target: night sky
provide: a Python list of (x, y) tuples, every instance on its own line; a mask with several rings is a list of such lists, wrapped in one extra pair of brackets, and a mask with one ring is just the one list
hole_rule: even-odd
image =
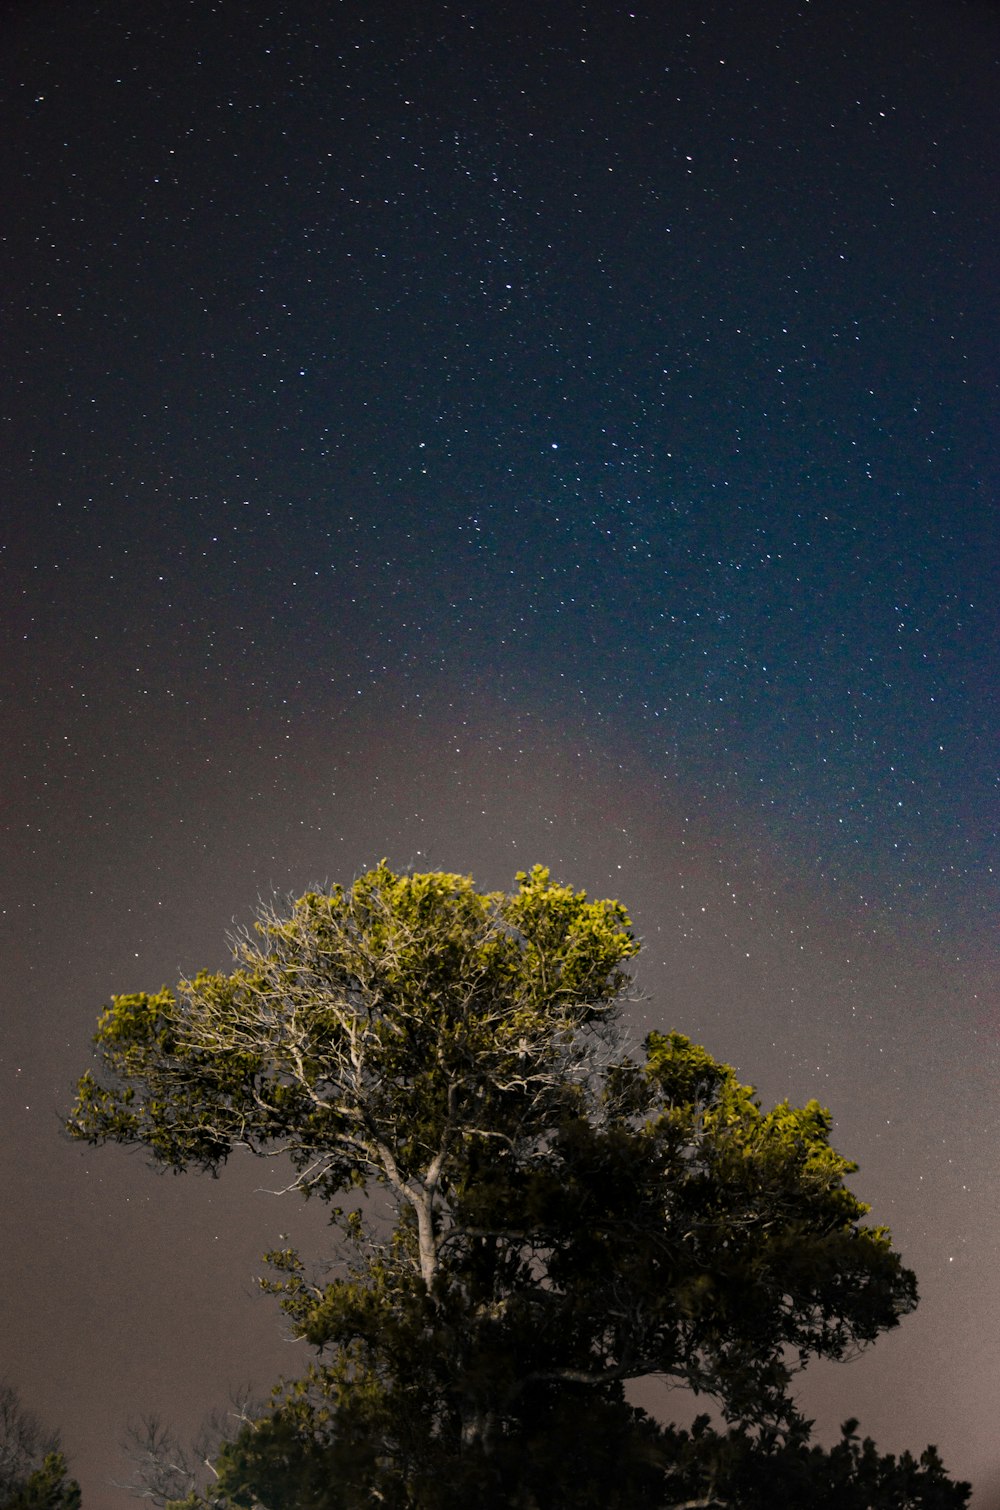
[(322, 1214), (260, 1192), (281, 1172), (237, 1159), (220, 1180), (156, 1178), (138, 1155), (73, 1146), (59, 1132), (107, 997), (227, 964), (226, 934), (258, 900), (352, 877), (377, 861), (460, 871), (496, 888), (536, 861), (590, 894), (622, 898), (644, 939), (632, 1025), (687, 1031), (774, 1099), (819, 1097), (835, 1113), (835, 1142), (921, 1282), (921, 1308), (859, 1362), (813, 1370), (803, 1398), (827, 1441), (849, 1414), (889, 1452), (936, 1442), (953, 1474), (975, 1480), (977, 1510), (1000, 1507), (1000, 1214), (997, 947), (997, 199), (1000, 16), (988, 0), (482, 0), (273, 0), (25, 0), (5, 5), (0, 50), (0, 529), (2, 584), (2, 1158), (7, 1217), (1, 1371), (63, 1436), (91, 1510), (125, 1507), (118, 1443), (129, 1415), (154, 1411), (186, 1432), (243, 1381), (263, 1390), (308, 1361), (254, 1285), (260, 1254), (285, 1232), (318, 1257), (328, 1248)]

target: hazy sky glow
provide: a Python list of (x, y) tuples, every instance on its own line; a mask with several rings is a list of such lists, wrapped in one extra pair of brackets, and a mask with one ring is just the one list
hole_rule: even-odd
[(281, 1230), (322, 1252), (322, 1215), (258, 1193), (277, 1172), (238, 1161), (219, 1182), (156, 1179), (136, 1157), (69, 1146), (58, 1132), (103, 1002), (226, 961), (225, 934), (261, 897), (351, 877), (377, 860), (471, 872), (485, 888), (540, 860), (562, 880), (626, 901), (644, 938), (634, 1028), (678, 1026), (736, 1065), (767, 1099), (820, 1097), (835, 1112), (836, 1142), (922, 1282), (919, 1312), (857, 1364), (815, 1373), (806, 1397), (827, 1437), (849, 1413), (889, 1451), (937, 1442), (952, 1473), (976, 1481), (975, 1510), (1000, 1507), (997, 906), (996, 109), (997, 10), (985, 0), (804, 0), (450, 4), (20, 0), (6, 21), (0, 76), (4, 359), (0, 414), (3, 665), (3, 1160), (11, 1209), (3, 1371), (65, 1436), (91, 1510), (123, 1510), (117, 1443), (128, 1415), (151, 1410), (187, 1428), (247, 1379), (262, 1388), (306, 1363), (252, 1278)]

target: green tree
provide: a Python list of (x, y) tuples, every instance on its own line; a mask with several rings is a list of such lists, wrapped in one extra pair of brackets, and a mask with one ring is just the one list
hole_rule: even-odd
[(76, 1481), (68, 1478), (68, 1467), (62, 1452), (55, 1451), (47, 1455), (39, 1468), (30, 1473), (24, 1481), (15, 1487), (2, 1503), (2, 1510), (80, 1510), (82, 1500), (80, 1488)]
[(12, 1384), (0, 1384), (0, 1510), (27, 1510), (31, 1507), (47, 1510), (79, 1510), (80, 1490), (75, 1481), (68, 1479), (66, 1461), (60, 1450), (58, 1433), (45, 1428), (37, 1416), (23, 1405), (18, 1391)]
[[(449, 1510), (480, 1500), (511, 1507), (666, 1506), (728, 1482), (746, 1465), (808, 1451), (789, 1390), (793, 1374), (813, 1357), (844, 1358), (896, 1324), (916, 1303), (915, 1280), (844, 1180), (856, 1167), (830, 1147), (830, 1115), (816, 1103), (767, 1111), (732, 1071), (678, 1033), (650, 1035), (638, 1060), (627, 1054), (619, 1018), (637, 943), (624, 907), (555, 884), (543, 867), (519, 875), (513, 892), (478, 894), (468, 878), (443, 873), (395, 875), (384, 862), (349, 888), (304, 895), (286, 915), (268, 910), (234, 942), (235, 970), (182, 981), (177, 990), (116, 997), (98, 1024), (101, 1076), (85, 1075), (69, 1126), (75, 1137), (143, 1146), (162, 1168), (217, 1171), (236, 1147), (291, 1160), (290, 1187), (329, 1203), (343, 1272), (311, 1275), (293, 1249), (271, 1254), (269, 1288), (319, 1357), (304, 1378), (279, 1387), (270, 1410), (223, 1448), (209, 1503)], [(728, 1435), (674, 1433), (626, 1402), (626, 1383), (656, 1373), (712, 1398), (730, 1427)]]

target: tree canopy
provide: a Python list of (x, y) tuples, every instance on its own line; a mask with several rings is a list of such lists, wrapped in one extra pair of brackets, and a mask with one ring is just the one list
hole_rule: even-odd
[[(394, 873), (384, 862), (349, 887), (305, 894), (284, 913), (269, 908), (234, 942), (234, 970), (182, 979), (177, 990), (115, 997), (98, 1024), (99, 1075), (84, 1075), (69, 1126), (75, 1137), (143, 1146), (161, 1168), (217, 1172), (236, 1147), (291, 1161), (290, 1187), (329, 1203), (340, 1270), (312, 1273), (294, 1249), (271, 1254), (268, 1288), (318, 1356), (304, 1378), (280, 1385), (270, 1408), (221, 1450), (212, 1504), (323, 1509), (384, 1504), (404, 1510), (452, 1510), (478, 1500), (513, 1507), (754, 1505), (754, 1474), (834, 1472), (834, 1457), (811, 1447), (790, 1393), (793, 1375), (813, 1357), (843, 1359), (894, 1325), (916, 1305), (916, 1280), (845, 1181), (857, 1168), (830, 1146), (831, 1116), (817, 1103), (764, 1110), (751, 1087), (679, 1032), (652, 1033), (633, 1057), (620, 1019), (638, 943), (624, 907), (557, 884), (542, 866), (518, 875), (511, 893), (478, 893), (467, 876)], [(902, 1470), (924, 1491), (952, 1498), (857, 1500), (860, 1505), (961, 1507), (966, 1497), (933, 1455), (902, 1469), (847, 1435), (841, 1447), (841, 1482), (866, 1470), (887, 1494)], [(708, 1396), (726, 1426), (679, 1433), (628, 1402), (626, 1384), (656, 1374)]]

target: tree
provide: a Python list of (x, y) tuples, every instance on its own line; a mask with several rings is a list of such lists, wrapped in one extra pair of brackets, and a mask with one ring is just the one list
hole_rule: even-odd
[(24, 1482), (16, 1487), (10, 1497), (3, 1501), (3, 1510), (80, 1510), (82, 1499), (80, 1488), (76, 1481), (68, 1478), (68, 1467), (64, 1455), (57, 1451), (47, 1455), (41, 1466), (30, 1474)]
[[(115, 997), (97, 1027), (102, 1076), (84, 1075), (69, 1126), (74, 1137), (142, 1146), (163, 1169), (218, 1171), (236, 1147), (291, 1161), (289, 1188), (329, 1203), (343, 1271), (312, 1276), (293, 1249), (271, 1254), (269, 1288), (319, 1358), (303, 1379), (280, 1386), (269, 1411), (222, 1449), (206, 1504), (447, 1510), (480, 1500), (511, 1507), (711, 1505), (755, 1465), (803, 1454), (807, 1434), (789, 1393), (792, 1375), (812, 1357), (844, 1358), (896, 1324), (916, 1303), (915, 1280), (844, 1180), (857, 1169), (830, 1146), (830, 1115), (816, 1103), (763, 1110), (751, 1087), (680, 1033), (649, 1034), (640, 1060), (630, 1057), (618, 1019), (638, 944), (623, 906), (555, 884), (542, 866), (518, 875), (514, 892), (478, 894), (469, 878), (442, 873), (395, 875), (384, 862), (346, 889), (307, 893), (286, 914), (263, 909), (253, 931), (235, 937), (232, 973), (200, 974), (171, 991)], [(627, 1403), (626, 1382), (657, 1373), (713, 1399), (729, 1432), (676, 1433)]]
[(248, 1389), (240, 1389), (231, 1396), (229, 1409), (212, 1411), (203, 1423), (196, 1437), (187, 1445), (155, 1415), (145, 1415), (129, 1422), (122, 1446), (123, 1452), (132, 1469), (131, 1482), (118, 1486), (128, 1490), (134, 1497), (146, 1500), (159, 1507), (188, 1498), (216, 1478), (213, 1461), (226, 1439), (243, 1423), (253, 1422), (265, 1412), (263, 1403), (255, 1400)]
[(31, 1506), (43, 1510), (79, 1510), (80, 1491), (77, 1483), (67, 1478), (67, 1463), (60, 1450), (58, 1433), (46, 1429), (36, 1415), (25, 1407), (16, 1388), (7, 1383), (0, 1385), (0, 1510), (28, 1510)]
[(43, 1460), (46, 1454), (59, 1448), (57, 1434), (46, 1430), (37, 1416), (23, 1405), (18, 1389), (4, 1382), (0, 1387), (0, 1502)]
[(880, 1456), (872, 1439), (858, 1440), (855, 1420), (844, 1422), (840, 1441), (829, 1451), (808, 1441), (810, 1423), (800, 1422), (781, 1440), (763, 1441), (743, 1428), (732, 1428), (724, 1434), (712, 1429), (707, 1416), (698, 1417), (690, 1431), (664, 1430), (664, 1449), (671, 1462), (677, 1499), (683, 1493), (683, 1505), (711, 1510), (774, 1510), (774, 1506), (805, 1507), (814, 1510), (964, 1510), (971, 1491), (970, 1486), (948, 1478), (936, 1449), (928, 1447), (917, 1460), (910, 1454)]

